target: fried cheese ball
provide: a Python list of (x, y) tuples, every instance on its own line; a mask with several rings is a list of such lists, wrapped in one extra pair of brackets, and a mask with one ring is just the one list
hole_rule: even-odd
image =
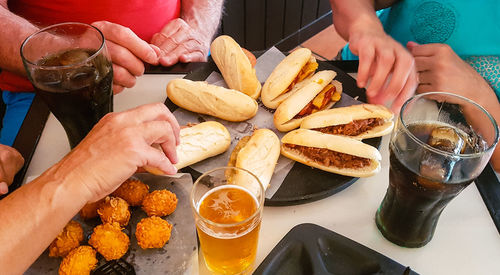
[(59, 275), (89, 275), (91, 271), (96, 267), (98, 261), (96, 257), (96, 252), (91, 246), (83, 245), (85, 246), (80, 246), (70, 251), (68, 255), (64, 257), (60, 265), (59, 270)]
[(176, 208), (177, 204), (177, 198), (175, 194), (169, 191), (164, 189), (165, 190), (156, 190), (150, 193), (145, 197), (143, 201), (142, 208), (148, 216), (158, 216), (160, 217), (168, 215), (174, 212)]
[(119, 188), (112, 193), (113, 196), (123, 198), (130, 206), (140, 206), (144, 198), (149, 192), (149, 186), (139, 180), (129, 179), (122, 183)]
[(107, 261), (121, 258), (127, 251), (129, 246), (130, 241), (128, 236), (123, 232), (121, 230), (121, 226), (115, 222), (111, 224), (108, 223), (99, 225), (94, 228), (94, 231), (91, 236), (88, 243), (98, 251)]
[(79, 246), (81, 241), (83, 240), (83, 230), (81, 226), (78, 222), (71, 220), (64, 228), (62, 232), (56, 237), (49, 247), (49, 257), (63, 257), (67, 255), (71, 250)]
[(142, 249), (153, 248), (162, 248), (170, 238), (171, 235), (172, 225), (165, 220), (156, 216), (146, 218), (142, 219), (137, 225), (135, 235), (137, 239), (138, 244)]
[(130, 219), (131, 214), (129, 210), (129, 206), (127, 202), (121, 198), (115, 197), (111, 197), (107, 196), (105, 200), (100, 206), (97, 211), (103, 223), (111, 223), (116, 222), (120, 224), (120, 226), (126, 226)]
[(105, 200), (103, 199), (100, 200), (92, 203), (88, 203), (81, 209), (79, 213), (81, 218), (85, 220), (91, 219), (97, 217), (98, 215), (97, 210), (102, 202)]

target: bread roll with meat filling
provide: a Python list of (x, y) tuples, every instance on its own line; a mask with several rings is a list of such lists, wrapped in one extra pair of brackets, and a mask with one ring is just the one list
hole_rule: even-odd
[(169, 82), (167, 86), (167, 96), (173, 103), (180, 107), (193, 112), (210, 115), (219, 118), (229, 121), (238, 122), (247, 120), (255, 116), (258, 110), (258, 105), (256, 101), (247, 95), (239, 91), (209, 84), (202, 81), (193, 81), (185, 79), (174, 79)]
[(306, 129), (297, 129), (286, 134), (282, 139), (281, 154), (289, 158), (299, 162), (325, 171), (352, 177), (368, 177), (380, 172), (380, 163), (381, 157), (380, 153), (376, 148), (357, 140), (348, 137), (331, 135)]
[(342, 135), (361, 140), (368, 138), (379, 137), (388, 134), (392, 131), (394, 124), (392, 120), (394, 115), (389, 109), (381, 105), (367, 104), (361, 104), (345, 107), (341, 107), (320, 111), (306, 117), (301, 123), (300, 128), (309, 129), (329, 134)]
[[(241, 139), (232, 151), (228, 165), (228, 166), (242, 168), (251, 172), (258, 177), (265, 190), (269, 185), (280, 154), (280, 141), (277, 135), (272, 131), (268, 129), (256, 129), (251, 136), (246, 136)], [(244, 182), (240, 177), (242, 175), (225, 174), (229, 181), (234, 181), (235, 183)]]
[(251, 61), (237, 42), (232, 37), (225, 35), (223, 35), (216, 38), (212, 43), (210, 49), (212, 58), (219, 69), (228, 87), (235, 90), (242, 92), (254, 99), (259, 97), (261, 90), (261, 84), (257, 78), (256, 73)]
[(318, 67), (318, 64), (309, 49), (305, 48), (301, 48), (292, 52), (281, 61), (274, 69), (264, 84), (261, 95), (261, 99), (264, 105), (269, 108), (276, 109), (282, 102), (296, 91), (294, 87), (312, 75)]
[(318, 111), (328, 109), (334, 105), (340, 99), (342, 91), (342, 86), (340, 82), (336, 81), (331, 82), (336, 75), (335, 71), (326, 70), (315, 73), (310, 79), (305, 80), (306, 84), (279, 105), (274, 114), (274, 126), (280, 131), (284, 132), (292, 130), (299, 127), (303, 119), (309, 115)]
[[(174, 165), (178, 170), (188, 166), (224, 152), (229, 148), (231, 141), (231, 137), (229, 132), (224, 125), (215, 121), (209, 121), (191, 126), (185, 127), (180, 130), (180, 143), (177, 147), (176, 150), (179, 162)], [(164, 173), (159, 168), (148, 166), (143, 167), (149, 172), (156, 175), (163, 175)], [(157, 143), (153, 146), (161, 151), (161, 149)]]

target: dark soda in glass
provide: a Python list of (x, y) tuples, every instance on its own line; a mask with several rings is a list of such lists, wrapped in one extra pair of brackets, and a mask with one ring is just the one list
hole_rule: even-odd
[[(99, 120), (106, 114), (113, 111), (112, 76), (113, 76), (112, 63), (102, 53), (90, 59), (97, 51), (90, 49), (72, 49), (63, 52), (47, 56), (37, 62), (38, 69), (34, 70), (30, 76), (36, 92), (42, 98), (56, 118), (60, 121), (68, 137), (71, 148), (77, 146)], [(53, 69), (58, 66), (57, 70)]]

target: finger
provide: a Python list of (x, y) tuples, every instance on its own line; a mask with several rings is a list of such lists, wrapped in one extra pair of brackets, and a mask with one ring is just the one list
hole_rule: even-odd
[(133, 87), (135, 85), (136, 81), (136, 77), (130, 73), (127, 69), (116, 64), (113, 64), (113, 83), (119, 85), (129, 88)]
[(146, 62), (153, 64), (158, 64), (158, 57), (153, 49), (149, 45), (148, 43), (141, 39), (130, 29), (117, 24), (105, 21), (101, 21), (92, 23), (95, 27), (99, 28), (103, 33), (106, 39), (125, 47), (129, 50), (136, 56), (140, 59)]
[(437, 44), (433, 43), (435, 44), (424, 44), (411, 47), (410, 48), (409, 50), (411, 54), (415, 57), (420, 56), (431, 56), (435, 55), (436, 51), (437, 50), (438, 50), (441, 44)]
[(126, 88), (122, 86), (117, 84), (113, 84), (113, 94), (118, 94), (122, 92), (122, 91)]
[(176, 141), (174, 136), (173, 131), (170, 125), (167, 121), (151, 121), (142, 125), (140, 130), (144, 135), (145, 139), (148, 144), (156, 143), (161, 145), (163, 151), (171, 163), (177, 163), (178, 161), (176, 150)]
[(399, 111), (403, 105), (406, 100), (407, 100), (414, 95), (416, 88), (418, 84), (417, 75), (417, 74), (414, 68), (410, 73), (407, 80), (405, 85), (394, 101), (391, 107), (394, 113), (399, 113)]
[(370, 69), (372, 66), (373, 60), (374, 62), (375, 51), (373, 47), (364, 47), (366, 48), (362, 48), (359, 52), (359, 63), (357, 81), (358, 87), (365, 87), (366, 83), (368, 79)]
[(201, 51), (198, 51), (194, 52), (183, 54), (179, 57), (180, 62), (188, 63), (193, 62), (205, 62), (207, 59), (205, 53), (204, 55)]
[(169, 52), (173, 50), (180, 45), (182, 45), (191, 39), (190, 33), (188, 29), (183, 29), (182, 27), (179, 31), (169, 36), (166, 35), (162, 33), (159, 35), (163, 35), (167, 38), (166, 39), (163, 44), (160, 45), (160, 47), (163, 51), (168, 53)]
[[(409, 79), (410, 73), (414, 72), (414, 61), (412, 57), (405, 51), (397, 56), (392, 75), (390, 82), (386, 89), (381, 93), (387, 98), (396, 98), (403, 88), (408, 81), (412, 80), (416, 82), (416, 76)], [(416, 86), (416, 83), (412, 83), (411, 85)]]
[(421, 93), (431, 92), (435, 91), (435, 90), (432, 85), (428, 84), (419, 84), (416, 90), (416, 92), (420, 94)]
[(431, 70), (434, 66), (435, 62), (435, 58), (426, 56), (418, 56), (416, 57), (415, 58), (415, 65), (418, 72), (422, 72), (424, 71)]
[(380, 50), (377, 54), (376, 62), (375, 73), (371, 80), (371, 82), (367, 89), (367, 94), (373, 95), (380, 91), (389, 76), (389, 72), (393, 69), (393, 67), (395, 60), (394, 52), (391, 48), (387, 50)]
[(0, 195), (3, 195), (8, 193), (8, 186), (6, 182), (0, 182)]
[(144, 74), (144, 63), (127, 49), (115, 43), (111, 42), (112, 43), (108, 43), (108, 47), (111, 57), (113, 63), (125, 68), (129, 71), (129, 73), (136, 76), (140, 76)]
[(157, 168), (164, 172), (165, 174), (170, 175), (177, 173), (177, 171), (176, 167), (172, 165), (172, 164), (165, 154), (156, 149), (152, 148), (154, 147), (147, 146), (147, 148), (143, 150), (144, 153), (146, 157), (147, 162), (145, 166), (147, 166)]
[(429, 71), (423, 71), (425, 72), (420, 72), (418, 75), (418, 80), (419, 84), (425, 84), (430, 85), (434, 83), (435, 83), (435, 75)]
[(159, 60), (161, 65), (166, 67), (171, 66), (179, 62), (179, 58), (181, 54), (187, 53), (187, 51), (183, 48), (181, 49), (184, 49), (183, 51), (179, 53), (178, 51), (169, 53), (167, 55), (160, 57), (160, 59)]
[(125, 112), (117, 115), (125, 116), (127, 119), (127, 121), (137, 124), (144, 122), (159, 120), (167, 121), (170, 125), (174, 135), (177, 141), (176, 144), (179, 144), (179, 135), (180, 127), (177, 121), (173, 115), (163, 103), (153, 103), (140, 106)]

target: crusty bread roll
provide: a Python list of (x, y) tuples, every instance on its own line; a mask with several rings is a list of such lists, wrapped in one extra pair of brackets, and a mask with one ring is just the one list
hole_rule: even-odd
[(220, 71), (228, 87), (242, 92), (255, 99), (259, 97), (261, 90), (261, 84), (257, 78), (255, 70), (247, 56), (237, 42), (232, 37), (225, 35), (223, 35), (216, 38), (212, 43), (210, 49), (212, 57)]
[[(252, 135), (242, 138), (233, 151), (229, 161), (228, 166), (233, 166), (246, 169), (258, 177), (265, 190), (269, 186), (277, 161), (280, 155), (280, 141), (277, 135), (272, 131), (268, 129), (256, 129)], [(235, 183), (243, 180), (237, 175), (226, 175), (230, 178), (236, 178)]]
[[(342, 93), (342, 85), (337, 81), (331, 82), (336, 75), (335, 71), (327, 70), (324, 71), (320, 71), (313, 75), (310, 79), (306, 80), (307, 84), (302, 87), (279, 105), (274, 114), (274, 126), (280, 131), (284, 132), (292, 130), (299, 127), (301, 122), (305, 118), (294, 118), (297, 114), (313, 100), (328, 84), (332, 83), (334, 86), (337, 92)], [(328, 109), (336, 102), (331, 102), (322, 109)]]
[[(300, 127), (306, 129), (311, 129), (327, 133), (339, 135), (345, 135), (357, 139), (364, 139), (382, 136), (388, 134), (392, 131), (394, 124), (392, 120), (394, 115), (389, 109), (381, 105), (367, 104), (359, 104), (350, 106), (330, 109), (317, 112), (304, 118)], [(364, 123), (368, 124), (363, 127), (360, 126)]]
[[(326, 171), (338, 174), (355, 177), (366, 177), (374, 175), (380, 171), (380, 164), (381, 156), (379, 151), (374, 147), (357, 140), (342, 136), (330, 135), (319, 132), (306, 129), (297, 129), (286, 134), (281, 140), (282, 144), (280, 153), (289, 158), (310, 166)], [(353, 159), (350, 156), (358, 157), (366, 160), (367, 164), (361, 167), (349, 167), (350, 160), (345, 161), (341, 160), (339, 164), (332, 160), (326, 160), (328, 157), (328, 152), (325, 150), (318, 152), (318, 148), (325, 149), (338, 153), (349, 155), (346, 159)], [(307, 147), (303, 150), (311, 150), (307, 148), (312, 148), (312, 151), (316, 151), (315, 157), (310, 157), (304, 154), (302, 151), (291, 148), (289, 144)]]
[[(178, 163), (174, 165), (178, 170), (188, 166), (224, 152), (229, 148), (231, 141), (231, 137), (229, 132), (224, 125), (215, 121), (208, 121), (189, 127), (185, 127), (180, 130), (180, 143), (177, 147), (176, 150), (178, 158)], [(162, 171), (155, 167), (145, 166), (144, 168), (149, 172), (153, 174), (160, 175), (164, 174)], [(161, 149), (157, 143), (154, 148)]]
[[(310, 50), (306, 48), (299, 48), (288, 55), (276, 66), (264, 84), (261, 95), (261, 99), (264, 105), (269, 108), (276, 109), (280, 103), (290, 95), (290, 91), (294, 91), (292, 88), (302, 81), (296, 81), (298, 76), (300, 75), (305, 78), (314, 72), (318, 65)], [(308, 73), (301, 74), (304, 68)]]
[(174, 79), (169, 82), (167, 86), (167, 96), (176, 105), (190, 111), (198, 113), (205, 114), (220, 118), (226, 120), (236, 122), (243, 121), (252, 118), (258, 112), (258, 105), (256, 101), (247, 95), (239, 91), (209, 84), (201, 81), (193, 81), (185, 79)]

